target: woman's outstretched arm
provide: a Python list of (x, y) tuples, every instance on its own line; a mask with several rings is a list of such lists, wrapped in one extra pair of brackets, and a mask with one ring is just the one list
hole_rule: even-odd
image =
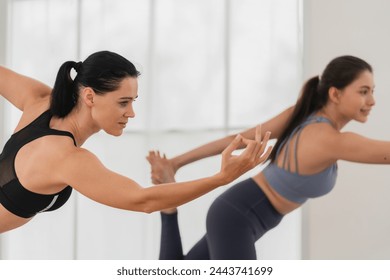
[[(222, 152), (236, 136), (238, 134), (232, 134), (227, 136), (200, 146), (189, 151), (174, 157), (169, 160), (169, 164), (171, 164), (172, 168), (176, 171), (183, 166), (201, 159), (216, 155), (223, 153)], [(291, 107), (281, 112), (281, 113), (260, 125), (263, 132), (271, 132), (271, 139), (277, 139), (282, 132), (286, 123), (290, 117), (294, 108), (295, 107)], [(239, 134), (248, 139), (255, 139), (256, 126), (241, 132)], [(261, 136), (264, 137), (264, 134)]]
[[(64, 159), (58, 167), (54, 176), (60, 176), (62, 182), (70, 185), (82, 194), (100, 203), (117, 208), (150, 213), (156, 211), (177, 206), (190, 201), (218, 187), (229, 183), (267, 159), (271, 151), (271, 148), (266, 148), (269, 137), (269, 132), (262, 141), (259, 132), (255, 140), (250, 140), (246, 139), (241, 136), (237, 136), (227, 148), (222, 153), (222, 159), (221, 168), (219, 172), (212, 176), (196, 180), (185, 182), (163, 184), (146, 188), (143, 188), (131, 179), (111, 171), (104, 167), (98, 159), (91, 153), (84, 149), (78, 148), (72, 153)], [(244, 151), (239, 155), (232, 155), (232, 152), (241, 146), (245, 146)]]

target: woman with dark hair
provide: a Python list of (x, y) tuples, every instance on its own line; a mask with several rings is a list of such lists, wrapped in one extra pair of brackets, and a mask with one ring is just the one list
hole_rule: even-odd
[[(206, 223), (207, 233), (187, 254), (183, 255), (176, 208), (167, 209), (161, 212), (162, 225), (160, 259), (256, 259), (255, 242), (265, 233), (279, 224), (283, 216), (301, 206), (307, 199), (322, 196), (331, 191), (335, 184), (337, 175), (337, 160), (365, 163), (390, 164), (390, 142), (374, 140), (349, 132), (340, 131), (350, 121), (366, 122), (371, 109), (375, 103), (373, 95), (374, 85), (372, 69), (370, 65), (357, 57), (349, 56), (342, 56), (336, 58), (329, 63), (321, 76), (313, 77), (306, 82), (296, 104), (261, 125), (264, 131), (270, 131), (277, 141), (270, 157), (270, 163), (260, 173), (233, 186), (219, 196), (213, 203), (208, 211)], [(157, 152), (151, 151), (147, 157), (152, 167), (152, 179), (155, 184), (175, 181), (174, 175), (178, 169), (192, 162), (220, 153), (236, 135), (231, 135), (209, 143), (170, 159), (163, 157)], [(254, 139), (255, 127), (241, 133), (245, 138)]]
[[(137, 79), (139, 73), (132, 63), (118, 54), (106, 51), (91, 54), (84, 62), (67, 61), (60, 67), (53, 90), (37, 81), (19, 74), (0, 66), (0, 94), (23, 113), (14, 133), (5, 145), (0, 157), (0, 233), (22, 226), (38, 213), (58, 209), (68, 200), (73, 189), (97, 202), (117, 208), (148, 213), (185, 203), (235, 179), (267, 159), (271, 150), (265, 150), (269, 134), (260, 140), (261, 133), (259, 129), (255, 140), (248, 140), (239, 136), (230, 143), (225, 150), (220, 171), (213, 176), (183, 183), (173, 183), (147, 188), (143, 188), (132, 180), (109, 170), (88, 150), (81, 148), (82, 144), (91, 136), (101, 130), (111, 135), (117, 136), (121, 135), (129, 119), (134, 117), (133, 103), (137, 97), (138, 84)], [(236, 148), (243, 145), (247, 147), (240, 156), (230, 155)], [(72, 80), (71, 68), (78, 72)]]

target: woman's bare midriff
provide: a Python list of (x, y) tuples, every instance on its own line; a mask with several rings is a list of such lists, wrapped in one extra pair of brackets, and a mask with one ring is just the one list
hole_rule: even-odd
[(262, 190), (276, 210), (281, 214), (284, 215), (292, 211), (301, 206), (301, 204), (298, 204), (290, 201), (286, 199), (280, 195), (269, 185), (262, 172), (260, 172), (260, 173), (252, 177), (253, 179), (258, 185)]
[(31, 218), (22, 218), (15, 215), (10, 212), (6, 209), (5, 209), (3, 205), (0, 204), (0, 234), (5, 232), (19, 227), (31, 220)]

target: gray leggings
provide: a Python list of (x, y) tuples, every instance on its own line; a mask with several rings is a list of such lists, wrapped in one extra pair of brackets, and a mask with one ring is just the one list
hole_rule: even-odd
[(243, 260), (256, 259), (255, 242), (269, 230), (279, 224), (283, 216), (275, 210), (263, 192), (253, 179), (249, 178), (233, 186), (223, 193), (214, 201), (209, 210), (207, 215), (206, 226), (207, 232), (190, 250), (186, 255), (183, 255), (181, 240), (178, 224), (177, 213), (173, 214), (161, 214), (162, 227), (159, 259), (164, 260), (182, 259), (203, 260), (209, 259), (222, 260)]

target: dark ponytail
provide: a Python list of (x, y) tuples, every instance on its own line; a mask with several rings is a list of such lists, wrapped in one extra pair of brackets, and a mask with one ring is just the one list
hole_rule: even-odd
[(288, 138), (295, 128), (308, 118), (312, 114), (323, 108), (327, 104), (329, 97), (329, 88), (334, 87), (340, 90), (352, 83), (362, 72), (366, 71), (373, 72), (372, 68), (368, 63), (361, 59), (353, 56), (342, 56), (334, 59), (327, 65), (321, 77), (317, 76), (313, 77), (306, 82), (302, 88), (300, 96), (296, 104), (291, 117), (287, 123), (284, 130), (275, 145), (270, 157), (271, 161), (275, 161), (277, 152), (284, 141), (284, 140)]
[[(73, 109), (76, 105), (78, 100), (80, 87), (90, 87), (94, 90), (96, 94), (103, 95), (107, 93), (118, 89), (121, 81), (125, 78), (130, 77), (138, 77), (140, 74), (132, 63), (118, 54), (107, 51), (101, 51), (91, 55), (83, 62), (68, 61), (62, 64), (58, 72), (54, 86), (52, 91), (50, 109), (51, 113), (55, 116), (62, 118), (66, 117)], [(76, 76), (72, 80), (71, 73), (72, 67), (77, 72)]]
[(74, 107), (77, 101), (77, 88), (72, 78), (70, 73), (71, 69), (75, 67), (77, 63), (73, 61), (67, 61), (61, 65), (56, 78), (54, 86), (52, 91), (51, 98), (50, 110), (53, 115), (60, 117), (65, 117)]

